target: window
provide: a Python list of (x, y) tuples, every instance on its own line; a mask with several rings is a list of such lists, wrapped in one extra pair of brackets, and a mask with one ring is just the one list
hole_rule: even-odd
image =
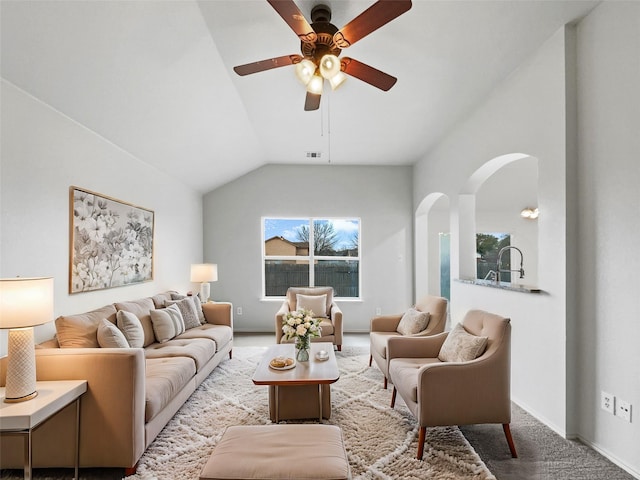
[[(504, 233), (477, 233), (476, 236), (477, 279), (495, 279), (495, 273), (497, 269), (498, 252), (504, 247), (510, 245), (510, 234)], [(504, 252), (502, 259), (502, 269), (510, 269), (510, 249)], [(501, 272), (501, 281), (506, 282), (511, 282), (511, 272)]]
[(330, 219), (308, 218), (299, 219), (283, 218), (263, 218), (263, 272), (264, 276), (263, 289), (265, 297), (285, 297), (288, 287), (325, 286), (333, 286), (336, 297), (351, 298), (359, 298), (360, 286), (360, 220), (351, 218), (343, 219)]

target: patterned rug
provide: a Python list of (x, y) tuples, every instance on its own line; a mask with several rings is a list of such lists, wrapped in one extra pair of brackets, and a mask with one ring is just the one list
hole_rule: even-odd
[[(395, 409), (389, 409), (390, 391), (382, 388), (382, 374), (376, 367), (368, 367), (368, 349), (344, 346), (342, 352), (336, 352), (341, 377), (332, 387), (332, 415), (328, 423), (341, 426), (353, 479), (399, 479), (406, 480), (439, 479), (474, 480), (495, 479), (457, 427), (428, 428), (423, 461), (416, 460), (417, 442), (417, 429), (415, 421), (399, 396)], [(195, 392), (142, 456), (136, 475), (127, 477), (127, 480), (196, 479), (226, 427), (230, 425), (257, 425), (270, 423), (268, 416), (268, 387), (253, 385), (251, 378), (264, 352), (265, 347), (236, 347), (233, 351), (233, 359), (223, 361)]]

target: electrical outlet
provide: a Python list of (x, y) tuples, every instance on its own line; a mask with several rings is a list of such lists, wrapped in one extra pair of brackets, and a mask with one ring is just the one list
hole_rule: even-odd
[(378, 316), (382, 315), (381, 314), (381, 307), (377, 307), (375, 311), (375, 314)]
[(615, 396), (604, 391), (601, 391), (601, 408), (609, 413), (614, 414), (615, 398)]
[(237, 307), (237, 315), (240, 316), (243, 314), (243, 310), (242, 307)]
[(631, 423), (631, 414), (632, 406), (629, 402), (622, 400), (617, 401), (616, 416), (620, 417), (630, 423)]

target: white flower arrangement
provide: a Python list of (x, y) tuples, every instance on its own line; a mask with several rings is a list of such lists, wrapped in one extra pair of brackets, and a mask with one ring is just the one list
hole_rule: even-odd
[(299, 309), (293, 312), (289, 312), (284, 316), (282, 329), (285, 339), (289, 339), (298, 338), (307, 339), (321, 336), (321, 329), (320, 324), (321, 320), (313, 317), (313, 313), (311, 310)]

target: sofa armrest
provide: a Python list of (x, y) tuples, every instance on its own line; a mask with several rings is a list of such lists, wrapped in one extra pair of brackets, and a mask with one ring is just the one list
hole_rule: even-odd
[(341, 347), (343, 338), (343, 315), (341, 310), (336, 303), (332, 303), (330, 313), (330, 317), (332, 322), (334, 326), (334, 330), (335, 344)]
[(377, 316), (372, 318), (370, 324), (370, 332), (395, 332), (402, 317), (402, 314), (395, 314), (393, 315), (389, 315)]
[(419, 336), (401, 336), (389, 338), (387, 342), (387, 358), (389, 362), (393, 358), (436, 358), (449, 332), (445, 332), (437, 335), (423, 337)]
[[(80, 466), (131, 467), (135, 465), (145, 450), (145, 357), (142, 349), (126, 348), (42, 348), (36, 350), (37, 380), (45, 381), (60, 380), (88, 380), (87, 392), (80, 399)], [(63, 466), (70, 467), (74, 465), (73, 452), (66, 439), (75, 437), (74, 409), (65, 409), (45, 424), (34, 433), (34, 444), (47, 447), (35, 449), (34, 461), (36, 466)], [(21, 442), (7, 443), (2, 445), (3, 468), (18, 459), (18, 467), (23, 460)], [(0, 360), (0, 381), (4, 385), (6, 374), (6, 357)]]
[(282, 324), (284, 320), (285, 315), (290, 312), (288, 301), (285, 300), (282, 304), (280, 308), (275, 315), (275, 331), (276, 343), (279, 344), (281, 343), (282, 335)]
[[(499, 359), (488, 356), (483, 356), (467, 362), (444, 362), (425, 365), (418, 372), (418, 380), (417, 391), (420, 408), (418, 415), (426, 420), (428, 425), (445, 425), (487, 423), (510, 423), (511, 411), (509, 373), (499, 374), (502, 367)], [(474, 398), (474, 408), (468, 408), (469, 398)]]
[(233, 305), (228, 302), (208, 302), (202, 304), (202, 308), (205, 319), (209, 324), (224, 325), (233, 328)]

